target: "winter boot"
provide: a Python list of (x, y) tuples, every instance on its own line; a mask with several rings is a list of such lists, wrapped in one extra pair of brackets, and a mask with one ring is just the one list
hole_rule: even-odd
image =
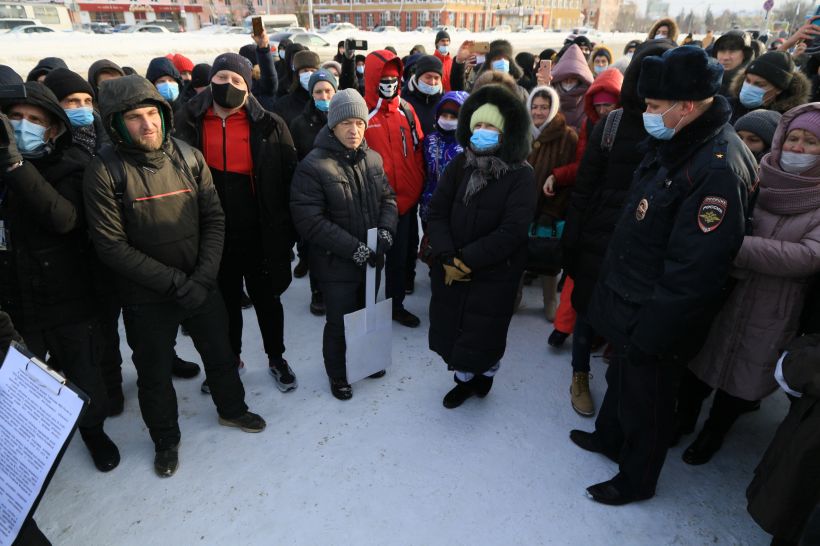
[(266, 423), (262, 417), (247, 410), (245, 413), (236, 418), (230, 419), (224, 418), (220, 416), (218, 419), (219, 424), (224, 426), (238, 428), (244, 432), (253, 433), (257, 433), (262, 431), (266, 428)]
[[(446, 394), (443, 400), (443, 404), (445, 408), (452, 409), (456, 408), (463, 404), (468, 399), (473, 396), (474, 392), (473, 387), (471, 384), (472, 380), (466, 382), (461, 380), (456, 376), (454, 375), (456, 386)], [(490, 390), (487, 387), (487, 392)]]
[(475, 394), (480, 398), (484, 398), (489, 392), (493, 384), (494, 376), (477, 375), (469, 382), (472, 387)]
[(558, 276), (545, 276), (547, 275), (541, 277), (542, 283), (544, 310), (545, 319), (549, 322), (554, 322), (558, 304), (557, 288), (558, 282)]
[(560, 331), (555, 328), (550, 335), (548, 339), (548, 345), (554, 348), (561, 348), (568, 338), (569, 334)]
[(309, 265), (307, 259), (300, 256), (298, 262), (293, 271), (293, 276), (296, 278), (303, 278), (308, 274), (309, 270)]
[(157, 449), (155, 453), (154, 467), (156, 474), (160, 477), (170, 477), (177, 471), (179, 464), (179, 444), (166, 449)]
[(580, 415), (584, 417), (592, 417), (595, 413), (595, 407), (589, 389), (589, 382), (591, 375), (587, 372), (573, 372), (572, 381), (570, 388), (572, 408)]
[(94, 463), (97, 469), (102, 472), (108, 472), (117, 467), (120, 461), (120, 454), (117, 447), (104, 431), (102, 424), (95, 427), (85, 428), (80, 428), (81, 436), (91, 455)]
[(710, 461), (713, 456), (720, 450), (726, 434), (712, 427), (707, 423), (698, 435), (695, 440), (684, 452), (682, 456), (682, 460), (689, 465), (703, 465)]
[(350, 384), (348, 384), (346, 378), (329, 378), (331, 392), (335, 398), (344, 401), (348, 400), (352, 398), (352, 388)]
[(298, 382), (292, 370), (284, 358), (278, 357), (280, 358), (269, 358), (269, 370), (275, 381), (279, 390), (284, 393), (295, 390), (298, 386)]
[(199, 374), (201, 368), (196, 364), (182, 359), (176, 354), (172, 366), (172, 375), (179, 378), (192, 378)]
[(609, 450), (604, 446), (602, 444), (594, 432), (588, 432), (575, 429), (570, 431), (570, 440), (579, 447), (590, 452), (602, 454), (617, 464), (619, 461), (619, 455), (613, 451)]
[(319, 290), (312, 291), (310, 306), (309, 305), (310, 313), (316, 316), (324, 316), (326, 313), (326, 307), (324, 301), (322, 292)]
[(419, 318), (404, 308), (403, 307), (398, 309), (393, 309), (392, 314), (392, 320), (406, 327), (411, 328), (415, 328), (419, 326), (421, 322)]

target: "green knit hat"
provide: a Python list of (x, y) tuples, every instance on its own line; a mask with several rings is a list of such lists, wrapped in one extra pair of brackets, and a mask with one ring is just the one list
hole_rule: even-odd
[(476, 110), (475, 110), (470, 119), (470, 129), (473, 130), (478, 123), (485, 123), (493, 126), (503, 133), (505, 121), (499, 109), (494, 104), (486, 103)]

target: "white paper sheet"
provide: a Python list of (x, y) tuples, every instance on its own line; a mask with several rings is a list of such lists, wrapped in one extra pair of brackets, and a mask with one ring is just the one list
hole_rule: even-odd
[(50, 375), (14, 348), (10, 347), (0, 373), (0, 545), (4, 546), (12, 544), (39, 494), (54, 463), (71, 432), (83, 408), (83, 400), (72, 390), (63, 386)]

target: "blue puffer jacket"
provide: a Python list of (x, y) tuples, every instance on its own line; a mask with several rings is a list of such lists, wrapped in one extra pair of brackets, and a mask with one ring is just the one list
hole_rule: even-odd
[[(420, 200), (420, 215), (422, 222), (426, 223), (429, 211), (429, 205), (441, 175), (449, 162), (464, 150), (456, 140), (455, 131), (443, 131), (436, 122), (434, 131), (425, 136), (423, 144), (424, 157), (426, 169), (425, 185)], [(462, 91), (451, 91), (442, 96), (435, 110), (435, 118), (438, 119), (442, 105), (448, 101), (457, 103), (461, 107), (469, 94)]]

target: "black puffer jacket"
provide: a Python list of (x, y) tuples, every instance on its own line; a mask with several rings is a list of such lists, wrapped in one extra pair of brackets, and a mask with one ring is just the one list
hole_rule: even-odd
[[(10, 243), (9, 250), (0, 251), (0, 306), (11, 315), (20, 331), (43, 330), (91, 318), (95, 313), (94, 290), (90, 274), (93, 269), (93, 255), (86, 229), (82, 192), (83, 171), (87, 162), (87, 155), (71, 144), (70, 125), (65, 113), (50, 90), (40, 83), (28, 82), (26, 103), (42, 108), (49, 113), (61, 128), (51, 153), (43, 157), (24, 161), (23, 165), (0, 176), (0, 219), (5, 223)], [(9, 102), (0, 105), (5, 112)]]
[(443, 93), (438, 93), (434, 95), (428, 95), (420, 91), (417, 86), (416, 76), (412, 76), (408, 81), (406, 88), (402, 90), (401, 96), (412, 105), (416, 113), (421, 124), (421, 128), (425, 136), (431, 133), (435, 130), (436, 116), (436, 111), (438, 103), (441, 99)]
[(393, 235), (399, 218), (395, 195), (387, 180), (380, 156), (363, 142), (361, 147), (354, 151), (345, 148), (325, 125), (316, 139), (316, 148), (300, 162), (295, 174), (291, 198), (291, 209), (295, 224), (300, 236), (311, 244), (310, 261), (311, 271), (320, 282), (360, 281), (363, 277), (363, 269), (354, 263), (352, 258), (359, 244), (367, 241), (367, 231), (372, 228), (388, 229)]
[(314, 143), (322, 127), (327, 126), (327, 114), (317, 109), (313, 100), (309, 100), (301, 114), (294, 119), (290, 125), (290, 130), (297, 153), (297, 156), (300, 161), (314, 148)]
[(590, 134), (585, 153), (579, 167), (576, 183), (571, 194), (562, 241), (565, 271), (575, 280), (572, 295), (573, 308), (580, 313), (586, 313), (613, 232), (620, 217), (635, 171), (644, 156), (637, 145), (648, 137), (644, 128), (642, 114), (645, 108), (644, 101), (637, 95), (637, 85), (642, 61), (645, 57), (660, 55), (665, 51), (676, 46), (670, 40), (654, 40), (641, 45), (636, 51), (633, 59), (626, 71), (621, 91), (623, 113), (610, 151), (603, 149), (602, 140), (606, 118), (602, 118)]
[(467, 122), (477, 108), (488, 102), (497, 106), (505, 119), (505, 130), (500, 148), (494, 155), (507, 163), (509, 170), (499, 177), (492, 179), (465, 204), (464, 196), (475, 167), (467, 167), (466, 152), (459, 155), (445, 168), (431, 202), (427, 231), (434, 255), (439, 260), (449, 255), (459, 255), (472, 272), (470, 281), (444, 285), (444, 268), (438, 263), (431, 266), (431, 288), (429, 345), (431, 349), (440, 355), (449, 366), (460, 371), (483, 373), (501, 359), (505, 351), (507, 332), (513, 312), (514, 302), (520, 279), (526, 266), (528, 227), (534, 215), (536, 200), (534, 172), (526, 160), (530, 151), (531, 123), (525, 106), (506, 89), (495, 85), (488, 85), (471, 95), (461, 108), (457, 136), (459, 143), (467, 150), (471, 133)]
[(310, 95), (297, 81), (295, 85), (291, 84), (291, 92), (277, 100), (274, 106), (273, 112), (282, 118), (288, 127), (292, 121), (303, 112), (306, 107), (312, 100)]
[[(173, 129), (173, 116), (169, 105), (149, 82), (140, 76), (133, 75), (107, 82), (101, 89), (99, 103), (103, 120), (118, 159), (115, 165), (107, 165), (99, 155), (89, 165), (84, 177), (83, 190), (91, 235), (99, 258), (117, 274), (120, 295), (124, 305), (172, 300), (178, 287), (190, 277), (208, 288), (215, 288), (224, 240), (225, 223), (224, 216), (209, 170), (198, 150), (190, 150), (196, 164), (194, 173), (189, 169), (178, 147), (186, 145), (169, 136)], [(116, 116), (145, 104), (153, 104), (159, 108), (164, 120), (164, 143), (158, 151), (146, 152), (124, 141), (112, 124)], [(121, 165), (124, 183), (120, 193), (115, 188), (113, 171)]]
[[(245, 105), (251, 128), (250, 141), (254, 172), (253, 176), (262, 230), (261, 236), (267, 258), (280, 262), (285, 258), (289, 263), (289, 252), (296, 238), (289, 211), (289, 198), (291, 182), (296, 165), (296, 151), (287, 127), (281, 118), (263, 109), (251, 94)], [(214, 101), (210, 89), (206, 89), (187, 103), (179, 111), (175, 136), (198, 149), (201, 148), (202, 120)], [(290, 271), (288, 266), (287, 273), (289, 283)]]
[(613, 343), (670, 361), (686, 361), (697, 353), (705, 338), (711, 321), (723, 302), (728, 285), (730, 268), (744, 237), (748, 194), (755, 179), (757, 167), (753, 157), (728, 122), (732, 112), (725, 98), (717, 95), (708, 110), (668, 141), (649, 139), (641, 145), (646, 156), (635, 173), (629, 196), (612, 237), (589, 310), (589, 318), (596, 331)]

